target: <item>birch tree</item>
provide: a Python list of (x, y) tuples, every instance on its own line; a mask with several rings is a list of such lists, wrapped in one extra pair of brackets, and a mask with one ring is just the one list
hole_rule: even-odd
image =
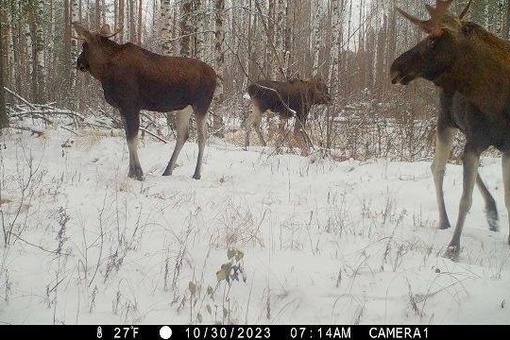
[[(71, 0), (70, 7), (70, 14), (71, 22), (81, 22), (81, 0)], [(71, 39), (71, 45), (70, 43), (71, 51), (71, 63), (73, 63), (77, 60), (79, 53), (79, 45), (77, 39)], [(72, 67), (71, 70), (70, 76), (72, 80), (71, 89), (75, 89), (76, 86), (77, 72), (76, 68)], [(70, 39), (72, 35), (70, 31)]]
[[(217, 86), (215, 94), (216, 98), (215, 103), (216, 107), (221, 107), (224, 100), (224, 71), (223, 73), (224, 65), (224, 52), (223, 47), (225, 36), (224, 16), (225, 12), (225, 0), (216, 0), (215, 3), (215, 69), (218, 77)], [(215, 133), (218, 137), (223, 137), (223, 120), (220, 114), (216, 113), (213, 117), (213, 125)]]
[(193, 0), (182, 0), (181, 4), (181, 8), (180, 15), (181, 13), (180, 26), (180, 56), (191, 57), (192, 55), (191, 44), (192, 24)]
[(207, 59), (206, 49), (204, 35), (205, 37), (205, 22), (204, 7), (203, 0), (193, 0), (193, 15), (192, 20), (194, 29), (193, 36), (193, 52), (192, 56), (196, 58), (200, 59), (204, 61)]
[(30, 20), (32, 43), (32, 53), (33, 57), (32, 64), (32, 92), (33, 100), (38, 103), (43, 103), (46, 99), (45, 91), (46, 91), (45, 79), (46, 77), (45, 73), (46, 69), (45, 62), (45, 48), (43, 22), (45, 0), (32, 0), (29, 7), (29, 16)]
[(329, 150), (332, 144), (332, 112), (336, 112), (338, 107), (337, 98), (339, 94), (339, 64), (340, 62), (339, 57), (343, 35), (341, 15), (341, 5), (343, 8), (343, 0), (330, 0), (331, 22), (331, 30), (333, 39), (332, 43), (330, 59), (331, 59), (329, 71), (330, 94), (334, 100), (333, 105), (328, 108), (326, 116), (326, 122), (327, 126), (326, 133), (326, 146)]
[(172, 7), (171, 0), (162, 0), (160, 5), (160, 9), (159, 20), (157, 24), (159, 28), (159, 32), (158, 36), (160, 49), (165, 54), (170, 55), (174, 54), (174, 49), (172, 29)]
[(125, 18), (125, 0), (117, 0), (117, 6), (115, 9), (115, 14), (116, 12), (115, 19), (116, 17), (115, 24), (115, 31), (118, 31), (119, 33), (116, 38), (117, 38), (119, 43), (123, 43), (124, 41)]
[[(171, 0), (162, 0), (160, 4), (159, 13), (159, 19), (156, 24), (158, 27), (158, 45), (162, 53), (166, 55), (171, 55), (175, 54), (176, 50), (173, 40), (172, 21), (173, 8)], [(171, 130), (175, 130), (176, 126), (175, 114), (172, 112), (167, 112), (166, 115), (167, 124)]]
[(313, 60), (312, 73), (314, 77), (319, 74), (320, 60), (320, 55), (322, 39), (321, 34), (321, 28), (320, 23), (323, 16), (323, 6), (319, 3), (316, 8), (313, 22), (313, 26), (312, 30), (313, 34), (313, 44), (312, 48), (313, 54)]
[[(5, 83), (4, 78), (4, 35), (3, 21), (4, 17), (4, 13), (0, 9), (0, 136), (2, 133), (2, 128), (8, 127), (9, 123), (6, 110), (6, 105), (4, 87)], [(4, 1), (2, 0), (0, 3), (4, 7)]]

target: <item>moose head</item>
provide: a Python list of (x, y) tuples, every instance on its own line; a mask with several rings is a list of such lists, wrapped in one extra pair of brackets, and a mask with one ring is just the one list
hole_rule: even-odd
[(107, 24), (103, 25), (101, 29), (97, 32), (92, 32), (82, 26), (82, 25), (74, 21), (73, 26), (79, 36), (77, 39), (83, 40), (82, 51), (78, 57), (76, 65), (77, 69), (83, 72), (90, 72), (96, 79), (100, 75), (101, 69), (109, 60), (112, 55), (112, 46), (117, 44), (108, 39), (120, 33), (118, 32), (112, 33), (109, 25)]
[(440, 86), (448, 85), (448, 81), (451, 81), (450, 74), (463, 66), (456, 63), (465, 52), (464, 50), (467, 46), (464, 41), (468, 38), (471, 23), (467, 23), (462, 20), (469, 8), (471, 2), (467, 5), (460, 15), (457, 17), (446, 11), (453, 0), (437, 0), (435, 8), (429, 5), (425, 6), (430, 15), (430, 19), (426, 20), (419, 19), (405, 12), (399, 8), (396, 8), (398, 12), (427, 34), (427, 37), (420, 42), (414, 47), (401, 55), (393, 62), (390, 72), (393, 84), (401, 84), (406, 85), (418, 78), (423, 78), (431, 81)]

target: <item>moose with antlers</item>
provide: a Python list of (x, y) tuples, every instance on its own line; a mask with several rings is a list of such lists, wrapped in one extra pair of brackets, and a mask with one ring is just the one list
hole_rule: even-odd
[(453, 236), (444, 255), (455, 260), (460, 252), (460, 239), (466, 217), (472, 203), (472, 192), (476, 183), (485, 200), (487, 220), (491, 230), (498, 230), (498, 216), (495, 202), (478, 173), (480, 154), (492, 145), (502, 152), (502, 163), (505, 204), (510, 216), (510, 42), (497, 37), (479, 25), (464, 19), (470, 5), (470, 1), (460, 15), (456, 16), (447, 11), (453, 0), (436, 0), (436, 7), (426, 5), (431, 18), (427, 20), (421, 20), (397, 8), (399, 13), (427, 34), (426, 38), (394, 61), (390, 70), (392, 83), (406, 85), (418, 78), (429, 80), (440, 88), (440, 112), (437, 118), (436, 149), (432, 167), (439, 213), (439, 228), (444, 229), (450, 227), (443, 194), (443, 180), (447, 161), (450, 154), (455, 133), (458, 129), (465, 135), (466, 141), (463, 152), (463, 187), (458, 216)]
[(200, 179), (202, 162), (206, 139), (206, 116), (216, 88), (216, 73), (209, 65), (196, 59), (158, 55), (131, 43), (119, 44), (109, 39), (116, 34), (111, 32), (109, 26), (105, 24), (99, 32), (91, 32), (75, 21), (73, 26), (80, 38), (84, 40), (83, 49), (77, 60), (77, 69), (89, 73), (101, 82), (106, 101), (119, 110), (124, 124), (129, 153), (129, 168), (128, 177), (143, 180), (143, 173), (137, 153), (137, 138), (140, 122), (139, 114), (142, 109), (164, 112), (180, 110), (177, 114), (177, 141), (170, 160), (162, 175), (171, 175), (180, 152), (189, 135), (189, 123), (192, 113), (194, 113), (197, 127), (199, 152), (193, 178)]

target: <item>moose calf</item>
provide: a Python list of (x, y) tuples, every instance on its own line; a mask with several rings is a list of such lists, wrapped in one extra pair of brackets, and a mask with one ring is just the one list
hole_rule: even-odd
[(261, 80), (254, 83), (248, 87), (248, 91), (252, 104), (252, 110), (247, 119), (246, 124), (245, 149), (249, 147), (251, 129), (254, 128), (262, 144), (266, 145), (260, 126), (263, 113), (269, 110), (279, 114), (281, 118), (286, 119), (295, 117), (294, 134), (300, 132), (306, 145), (311, 145), (311, 141), (304, 130), (305, 125), (308, 114), (312, 105), (317, 104), (329, 104), (331, 100), (326, 84), (319, 80), (302, 80), (296, 79), (287, 82), (283, 82), (267, 80)]

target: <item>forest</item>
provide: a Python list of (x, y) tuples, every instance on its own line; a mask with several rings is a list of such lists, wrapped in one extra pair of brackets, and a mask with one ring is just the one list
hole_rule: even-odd
[[(119, 117), (104, 101), (100, 85), (90, 75), (77, 72), (75, 65), (82, 46), (70, 24), (77, 21), (95, 31), (106, 23), (118, 34), (114, 39), (120, 43), (130, 41), (157, 53), (198, 58), (214, 67), (219, 79), (210, 121), (211, 132), (234, 142), (237, 138), (234, 132), (242, 128), (244, 118), (250, 109), (249, 104), (242, 96), (249, 84), (259, 79), (287, 80), (297, 78), (306, 79), (317, 77), (325, 80), (334, 99), (333, 106), (315, 108), (310, 133), (316, 146), (324, 150), (336, 149), (339, 159), (382, 157), (405, 160), (429, 158), (432, 149), (437, 99), (436, 90), (431, 83), (422, 81), (405, 88), (391, 86), (388, 75), (389, 67), (394, 59), (421, 39), (423, 34), (395, 12), (395, 5), (419, 17), (427, 18), (424, 1), (384, 0), (167, 0), (22, 0), (0, 0), (0, 110), (0, 126), (14, 125), (16, 117), (25, 116), (38, 117), (43, 125), (52, 120), (43, 112), (52, 111), (62, 114), (69, 112), (87, 116), (107, 116), (118, 123)], [(510, 30), (510, 2), (502, 0), (477, 0), (472, 3), (470, 18), (500, 36), (508, 38)], [(455, 1), (452, 11), (461, 11), (468, 1)], [(155, 125), (147, 112), (145, 126)], [(232, 126), (229, 121), (240, 121)], [(173, 122), (169, 113), (167, 122)]]
[[(447, 169), (433, 164), (440, 91), (430, 81), (416, 80), (406, 86), (392, 85), (392, 79), (405, 83), (406, 77), (389, 76), (393, 60), (423, 39), (425, 34), (398, 13), (397, 7), (418, 18), (429, 19), (431, 0), (0, 0), (0, 325), (52, 324), (57, 325), (215, 324), (220, 325), (280, 324), (297, 325), (426, 325), (465, 325), (508, 325), (510, 320), (510, 252), (508, 233), (508, 174), (508, 155), (491, 148), (473, 163), (473, 152), (467, 153), (472, 168), (460, 163), (464, 137), (458, 132), (451, 156), (439, 137), (438, 152)], [(204, 142), (201, 118), (191, 117), (190, 141), (183, 143), (183, 129), (175, 130), (177, 114), (142, 111), (138, 139), (128, 140), (119, 112), (107, 103), (99, 81), (76, 67), (83, 43), (78, 32), (98, 31), (108, 23), (116, 43), (132, 43), (159, 54), (196, 58), (208, 63), (199, 87), (209, 101), (216, 73), (218, 82), (206, 122), (208, 141)], [(244, 148), (245, 127), (251, 104), (246, 95), (251, 83), (262, 79), (285, 80), (321, 79), (327, 86), (333, 103), (313, 106), (304, 128), (313, 145), (307, 149), (293, 138), (293, 117), (284, 125), (277, 115), (266, 114), (262, 121), (267, 147), (253, 135), (249, 148)], [(505, 39), (510, 38), (510, 0), (472, 0), (467, 18)], [(499, 133), (494, 116), (488, 115), (473, 129), (485, 136)], [(497, 101), (492, 89), (500, 84), (498, 63), (493, 62), (489, 104)], [(181, 141), (182, 150), (170, 176), (164, 176), (168, 160)], [(454, 0), (448, 10), (460, 14), (470, 0)], [(478, 184), (467, 209), (468, 176)], [(171, 68), (146, 66), (166, 78)], [(129, 177), (136, 161), (143, 166), (135, 178)], [(159, 88), (151, 92), (165, 98), (170, 94)], [(444, 209), (457, 230), (447, 227)], [(195, 176), (202, 160), (204, 164), (202, 176)], [(459, 250), (455, 257), (447, 256), (450, 249)]]

